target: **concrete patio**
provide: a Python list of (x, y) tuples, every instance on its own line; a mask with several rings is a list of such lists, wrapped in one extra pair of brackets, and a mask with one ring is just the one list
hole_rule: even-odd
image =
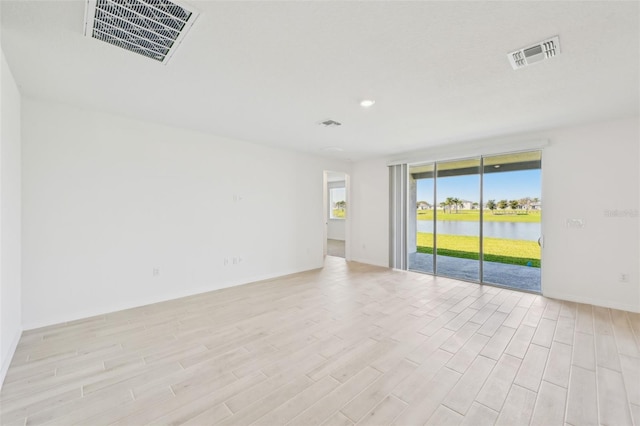
[[(495, 284), (511, 288), (537, 292), (541, 292), (541, 268), (514, 265), (492, 262), (484, 262), (483, 268), (484, 278), (484, 283)], [(479, 281), (479, 262), (475, 260), (450, 257), (446, 256), (437, 256), (437, 269), (438, 275), (472, 281)], [(409, 255), (409, 270), (420, 272), (433, 273), (433, 254), (413, 253)]]

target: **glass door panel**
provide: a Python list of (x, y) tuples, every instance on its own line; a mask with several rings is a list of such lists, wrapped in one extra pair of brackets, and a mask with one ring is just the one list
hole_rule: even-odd
[(434, 273), (433, 251), (434, 235), (434, 216), (435, 210), (434, 205), (435, 195), (434, 190), (435, 178), (434, 174), (435, 164), (427, 164), (409, 167), (409, 187), (409, 204), (408, 208), (409, 218), (407, 222), (408, 230), (407, 242), (408, 246), (408, 269), (421, 272)]
[(436, 167), (436, 205), (437, 209), (435, 225), (435, 244), (436, 248), (435, 265), (435, 273), (439, 275), (471, 281), (481, 281), (479, 256), (480, 250), (480, 174), (481, 162), (480, 158), (446, 162), (437, 162)]
[(483, 225), (483, 282), (537, 292), (541, 292), (541, 251), (539, 243), (541, 235), (541, 151), (529, 152), (483, 157), (483, 200), (484, 204)]

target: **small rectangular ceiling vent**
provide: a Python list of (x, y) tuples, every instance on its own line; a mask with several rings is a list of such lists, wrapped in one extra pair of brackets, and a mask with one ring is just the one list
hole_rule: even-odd
[(508, 54), (508, 58), (510, 63), (514, 69), (519, 69), (540, 61), (545, 60), (560, 54), (559, 37), (556, 36), (551, 38), (527, 47), (515, 51)]
[(166, 64), (197, 17), (197, 13), (168, 0), (87, 0), (86, 6), (84, 36), (94, 38), (147, 57)]
[(327, 120), (321, 121), (319, 124), (325, 127), (337, 127), (342, 125), (343, 124), (334, 120), (328, 119)]

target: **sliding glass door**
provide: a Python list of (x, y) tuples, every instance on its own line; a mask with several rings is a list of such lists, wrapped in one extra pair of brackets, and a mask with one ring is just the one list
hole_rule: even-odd
[(435, 198), (435, 164), (425, 164), (409, 168), (409, 204), (408, 213), (410, 217), (407, 223), (408, 229), (407, 242), (409, 247), (408, 264), (409, 269), (429, 273), (434, 273), (434, 219), (436, 213)]
[(437, 219), (435, 223), (436, 245), (436, 267), (439, 275), (473, 281), (480, 281), (480, 264), (479, 260), (480, 246), (480, 224), (479, 220), (480, 188), (480, 159), (468, 159), (456, 161), (436, 163), (436, 189)]
[(540, 188), (541, 152), (527, 152), (421, 164), (409, 167), (407, 238), (408, 269), (465, 280), (540, 292), (541, 251), (539, 241), (541, 237), (541, 193)]
[(483, 198), (487, 207), (483, 222), (483, 282), (540, 292), (541, 248), (539, 242), (541, 238), (541, 152), (529, 152), (485, 157), (483, 173)]

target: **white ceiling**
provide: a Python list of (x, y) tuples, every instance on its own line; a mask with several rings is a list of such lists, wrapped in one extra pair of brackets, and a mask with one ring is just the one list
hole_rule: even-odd
[[(250, 141), (351, 160), (422, 149), (435, 145), (639, 114), (640, 39), (638, 2), (482, 2), (351, 2), (189, 1), (201, 14), (168, 66), (83, 36), (84, 1), (2, 1), (2, 47), (23, 94)], [(506, 53), (558, 34), (563, 54), (555, 58), (514, 72), (507, 61)], [(316, 124), (327, 117), (344, 123), (338, 128), (324, 128)], [(378, 101), (367, 111), (358, 102), (367, 97)], [(340, 147), (342, 151), (321, 151), (328, 147)]]

